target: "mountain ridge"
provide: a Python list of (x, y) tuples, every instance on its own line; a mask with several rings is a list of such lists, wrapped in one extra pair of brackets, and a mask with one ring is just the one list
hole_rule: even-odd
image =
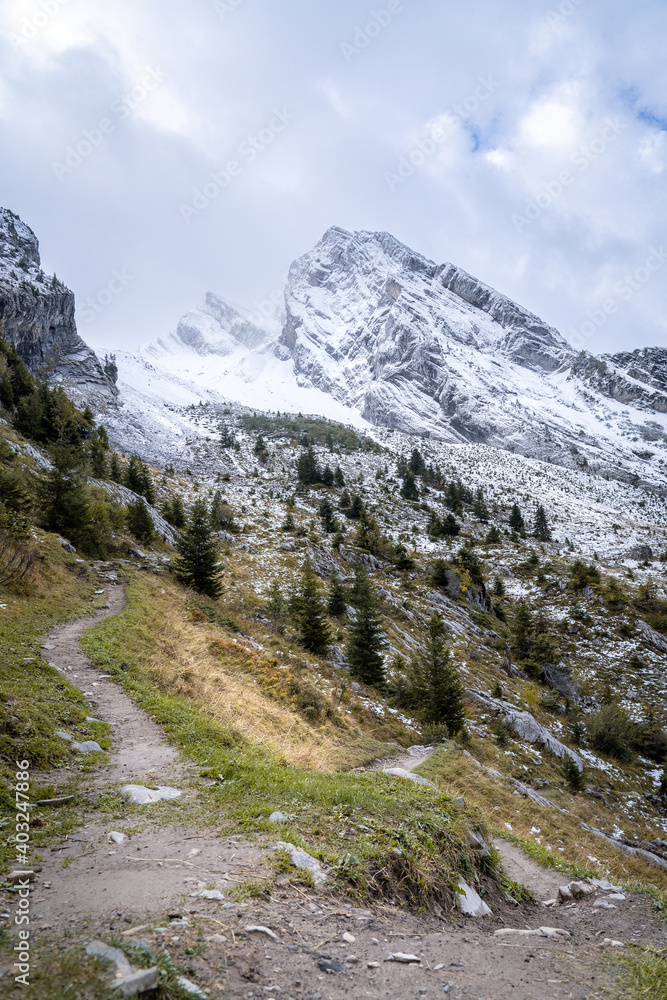
[(115, 396), (113, 379), (92, 350), (78, 334), (75, 319), (75, 295), (55, 276), (46, 276), (41, 267), (38, 239), (33, 231), (16, 215), (8, 209), (0, 208), (0, 329), (4, 338), (13, 344), (18, 354), (35, 373), (45, 372), (53, 381), (65, 383), (77, 401), (102, 405), (112, 402)]

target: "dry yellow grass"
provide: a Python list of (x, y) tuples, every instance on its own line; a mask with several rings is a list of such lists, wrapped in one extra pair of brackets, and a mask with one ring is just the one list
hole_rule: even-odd
[(145, 633), (160, 637), (149, 658), (142, 662), (142, 669), (161, 690), (186, 696), (215, 718), (235, 728), (254, 743), (267, 747), (293, 765), (314, 770), (331, 770), (368, 761), (386, 750), (386, 746), (368, 737), (356, 736), (329, 722), (313, 726), (296, 711), (266, 694), (252, 673), (264, 667), (276, 672), (282, 669), (269, 654), (257, 654), (242, 640), (224, 636), (205, 622), (199, 622), (188, 612), (186, 595), (164, 578), (157, 579), (142, 577), (135, 582), (145, 612), (152, 620), (144, 620)]
[(479, 807), (488, 823), (504, 835), (510, 834), (535, 845), (544, 860), (561, 858), (565, 862), (631, 884), (636, 881), (667, 893), (667, 873), (640, 858), (628, 856), (592, 833), (581, 829), (580, 822), (599, 827), (595, 817), (600, 816), (611, 829), (615, 817), (585, 796), (562, 794), (557, 804), (567, 811), (567, 815), (546, 807), (540, 807), (514, 792), (507, 781), (493, 778), (475, 765), (474, 759), (452, 749), (438, 755), (420, 768), (420, 772), (452, 794), (464, 796), (468, 805)]

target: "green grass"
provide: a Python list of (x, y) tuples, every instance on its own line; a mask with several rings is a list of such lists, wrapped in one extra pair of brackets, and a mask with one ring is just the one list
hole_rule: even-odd
[(651, 948), (637, 949), (630, 950), (622, 956), (614, 956), (610, 959), (619, 970), (619, 984), (623, 987), (622, 1000), (667, 1000), (667, 950), (659, 951)]
[[(128, 605), (122, 614), (99, 624), (84, 636), (84, 648), (100, 667), (116, 676), (134, 700), (164, 727), (166, 737), (190, 760), (222, 778), (213, 788), (198, 788), (194, 797), (199, 819), (227, 833), (239, 832), (249, 835), (271, 829), (266, 818), (276, 808), (294, 817), (289, 826), (281, 828), (279, 836), (305, 848), (331, 868), (335, 883), (359, 899), (388, 898), (414, 906), (425, 906), (432, 898), (450, 909), (456, 877), (462, 866), (471, 871), (479, 862), (464, 836), (472, 821), (450, 794), (427, 791), (379, 773), (312, 772), (291, 766), (281, 757), (253, 744), (188, 698), (155, 688), (144, 670), (159, 640), (147, 623), (160, 620), (147, 614), (146, 600), (160, 600), (138, 577), (128, 587)], [(165, 818), (191, 807), (179, 800), (163, 804)], [(131, 807), (110, 799), (109, 807), (130, 814)]]
[[(94, 761), (78, 762), (65, 740), (53, 734), (61, 729), (80, 739), (95, 739), (103, 746), (107, 746), (109, 729), (106, 725), (86, 722), (89, 711), (84, 696), (42, 657), (37, 642), (55, 626), (90, 613), (94, 605), (94, 591), (98, 585), (93, 574), (79, 580), (82, 566), (60, 548), (53, 536), (45, 536), (34, 593), (27, 596), (3, 591), (1, 601), (8, 606), (0, 611), (0, 647), (4, 653), (0, 660), (0, 867), (14, 866), (14, 852), (11, 832), (15, 814), (13, 788), (16, 761), (30, 760), (31, 797), (35, 799), (70, 794), (76, 791), (81, 770), (90, 768)], [(64, 808), (35, 810), (31, 838), (37, 849), (55, 836), (73, 829), (80, 814), (76, 801)], [(47, 769), (60, 767), (74, 765), (68, 780), (57, 787), (45, 786), (40, 773)]]
[[(82, 945), (74, 944), (64, 950), (60, 949), (40, 947), (32, 963), (29, 994), (42, 1000), (117, 1000), (119, 991), (110, 989), (114, 971), (113, 966), (98, 959), (86, 956)], [(152, 1000), (192, 1000), (192, 994), (185, 991), (178, 983), (180, 973), (165, 950), (148, 950), (129, 941), (120, 935), (107, 933), (102, 935), (104, 942), (123, 951), (130, 962), (137, 969), (157, 967), (159, 973), (158, 988), (150, 994)], [(15, 984), (13, 991), (2, 996), (17, 997), (25, 995), (25, 988)]]

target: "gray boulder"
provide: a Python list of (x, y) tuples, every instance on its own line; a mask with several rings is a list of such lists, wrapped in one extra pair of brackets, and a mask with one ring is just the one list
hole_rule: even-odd
[(583, 761), (578, 755), (563, 744), (547, 729), (539, 723), (529, 712), (521, 711), (506, 701), (493, 698), (473, 689), (467, 691), (467, 695), (474, 701), (484, 707), (497, 711), (502, 715), (503, 723), (520, 737), (530, 743), (543, 745), (556, 756), (563, 759), (567, 756), (576, 764), (580, 772), (584, 771)]

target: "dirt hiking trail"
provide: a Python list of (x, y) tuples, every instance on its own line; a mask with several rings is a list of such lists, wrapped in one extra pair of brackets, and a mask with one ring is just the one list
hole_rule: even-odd
[[(205, 996), (220, 999), (278, 996), (283, 1000), (348, 1000), (450, 997), (454, 1000), (587, 1000), (616, 996), (612, 975), (601, 958), (604, 937), (664, 944), (664, 935), (644, 898), (630, 897), (615, 909), (594, 908), (594, 898), (560, 907), (511, 906), (498, 895), (491, 903), (494, 915), (477, 920), (458, 915), (415, 914), (380, 904), (372, 910), (356, 908), (326, 888), (306, 891), (291, 884), (288, 875), (275, 876), (271, 893), (244, 905), (231, 901), (229, 891), (244, 880), (271, 877), (272, 838), (219, 837), (214, 830), (159, 825), (147, 804), (140, 816), (87, 825), (84, 808), (81, 829), (42, 853), (41, 867), (33, 893), (35, 950), (44, 953), (77, 943), (83, 944), (119, 932), (158, 951), (164, 949)], [(83, 653), (78, 641), (85, 630), (122, 610), (126, 601), (122, 585), (109, 585), (107, 606), (89, 617), (53, 630), (45, 640), (44, 656), (90, 699), (92, 715), (112, 725), (113, 741), (108, 763), (85, 777), (89, 799), (127, 783), (181, 788), (185, 803), (204, 785), (196, 767), (183, 763), (158, 726), (111, 678), (104, 678)], [(511, 876), (532, 885), (537, 897), (544, 898), (569, 879), (543, 870), (514, 847), (498, 842)], [(568, 938), (498, 937), (493, 932), (505, 928), (538, 928), (544, 925), (568, 931)], [(412, 770), (431, 755), (425, 751), (384, 765)], [(224, 898), (211, 901), (191, 894), (214, 886)], [(409, 953), (419, 960), (408, 964), (386, 960), (394, 953)], [(127, 834), (127, 841), (119, 845), (108, 841), (110, 830)], [(266, 804), (279, 810), (282, 802)]]

